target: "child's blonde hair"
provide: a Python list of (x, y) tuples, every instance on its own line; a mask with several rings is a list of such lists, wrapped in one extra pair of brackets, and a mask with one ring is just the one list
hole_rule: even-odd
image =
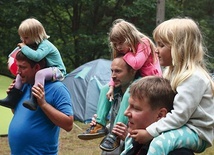
[(162, 42), (165, 46), (168, 46), (171, 50), (172, 61), (172, 65), (165, 68), (164, 76), (168, 79), (170, 79), (173, 90), (176, 90), (177, 86), (191, 76), (196, 69), (200, 69), (210, 80), (211, 81), (211, 85), (214, 95), (214, 84), (210, 76), (209, 75), (204, 62), (204, 54), (205, 54), (207, 50), (203, 44), (203, 38), (200, 30), (197, 24), (192, 19), (188, 18), (173, 18), (162, 23), (158, 26), (157, 26), (153, 32), (153, 37), (156, 42), (158, 41)]
[(25, 20), (23, 20), (18, 29), (18, 33), (22, 38), (22, 36), (26, 36), (32, 39), (32, 41), (33, 41), (37, 44), (41, 43), (44, 40), (49, 38), (49, 36), (47, 35), (45, 30), (43, 26), (37, 19), (33, 18), (29, 18)]
[(133, 24), (126, 21), (122, 19), (118, 19), (113, 22), (113, 26), (110, 28), (109, 39), (110, 45), (112, 49), (113, 58), (117, 57), (118, 53), (118, 52), (114, 44), (115, 43), (124, 43), (128, 44), (129, 47), (130, 45), (130, 51), (133, 51), (131, 52), (136, 53), (136, 50), (137, 44), (142, 43), (143, 43), (142, 38), (144, 38), (148, 39), (150, 43), (150, 47), (152, 51), (153, 58), (156, 58), (154, 57), (155, 53), (155, 46), (151, 39), (139, 31)]

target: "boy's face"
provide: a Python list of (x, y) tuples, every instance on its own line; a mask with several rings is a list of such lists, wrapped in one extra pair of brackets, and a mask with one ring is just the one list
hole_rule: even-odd
[(132, 130), (139, 129), (144, 129), (150, 125), (151, 124), (157, 121), (159, 117), (159, 111), (158, 107), (155, 111), (154, 109), (152, 110), (147, 100), (147, 99), (143, 98), (145, 99), (140, 100), (131, 96), (130, 95), (129, 101), (129, 105), (124, 114), (128, 117), (128, 131), (131, 132)]

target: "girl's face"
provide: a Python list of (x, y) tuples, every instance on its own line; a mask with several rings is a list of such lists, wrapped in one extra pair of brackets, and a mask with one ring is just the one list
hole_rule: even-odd
[(21, 39), (23, 43), (27, 45), (31, 45), (35, 43), (30, 37), (26, 36), (21, 36)]
[(160, 41), (155, 42), (157, 43), (157, 47), (156, 52), (158, 56), (159, 60), (161, 66), (171, 66), (172, 64), (171, 49), (171, 48), (162, 42)]
[(127, 43), (123, 43), (119, 42), (120, 43), (113, 43), (114, 46), (118, 52), (118, 53), (125, 54), (130, 51), (130, 48)]

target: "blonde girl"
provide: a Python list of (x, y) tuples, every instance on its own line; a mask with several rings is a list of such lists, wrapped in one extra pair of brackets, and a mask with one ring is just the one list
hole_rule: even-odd
[(203, 44), (203, 40), (201, 32), (195, 21), (189, 18), (175, 18), (166, 21), (157, 26), (153, 33), (154, 39), (157, 45), (157, 52), (161, 66), (165, 66), (164, 77), (170, 80), (171, 85), (176, 94), (173, 105), (174, 109), (163, 118), (146, 128), (146, 130), (140, 130), (132, 131), (131, 136), (139, 142), (146, 143), (152, 139), (148, 153), (149, 155), (160, 154), (167, 154), (172, 150), (183, 147), (188, 148), (196, 152), (203, 152), (208, 147), (212, 145), (214, 138), (214, 84), (206, 69), (204, 62), (204, 56), (206, 49)]
[[(140, 74), (142, 77), (150, 75), (162, 76), (162, 73), (155, 50), (155, 46), (151, 39), (144, 34), (139, 31), (133, 24), (122, 19), (118, 19), (113, 22), (113, 26), (110, 30), (109, 36), (110, 46), (112, 50), (112, 52), (113, 58), (117, 57), (118, 54), (124, 54), (124, 59), (133, 69), (138, 70)], [(107, 98), (112, 99), (113, 99), (113, 88), (114, 84), (112, 80), (109, 82), (110, 88), (107, 94)]]
[[(129, 65), (135, 70), (137, 70), (141, 77), (150, 76), (148, 75), (162, 76), (162, 72), (157, 56), (155, 52), (155, 46), (151, 39), (144, 34), (139, 31), (133, 24), (122, 19), (118, 19), (113, 22), (112, 28), (110, 29), (109, 38), (111, 49), (112, 47), (113, 59), (119, 55), (124, 54), (123, 58), (126, 62)], [(128, 106), (129, 88), (128, 88), (124, 95), (117, 115), (114, 121), (114, 125), (113, 126), (120, 122), (127, 124), (128, 118), (123, 114)], [(119, 146), (119, 144), (114, 144), (118, 142), (116, 133), (111, 133), (100, 143), (100, 148), (106, 151), (111, 151), (115, 149), (114, 145), (115, 146)], [(109, 90), (106, 95), (108, 99), (113, 100), (114, 84), (112, 78), (109, 83)], [(97, 114), (97, 120), (99, 120), (99, 114)]]
[[(162, 76), (162, 73), (158, 58), (155, 52), (155, 46), (153, 42), (147, 36), (143, 34), (139, 31), (137, 29), (133, 24), (126, 21), (122, 19), (118, 19), (113, 22), (113, 25), (110, 30), (109, 37), (110, 44), (112, 51), (113, 59), (122, 54), (125, 61), (131, 68), (139, 72), (141, 77), (151, 75)], [(100, 131), (100, 130), (105, 128), (106, 124), (106, 119), (103, 115), (103, 113), (108, 113), (108, 109), (110, 109), (113, 102), (114, 97), (114, 83), (112, 79), (111, 79), (108, 86), (103, 88), (101, 91), (98, 103), (99, 104), (101, 103), (108, 104), (108, 108), (104, 109), (101, 111), (97, 111), (96, 124), (93, 128), (85, 132), (86, 134), (83, 135), (84, 139), (92, 139), (97, 137), (97, 135), (103, 135), (105, 134), (104, 130)], [(119, 122), (127, 125), (128, 120), (124, 113), (127, 107), (128, 107), (129, 89), (127, 89), (123, 96), (119, 109), (115, 118), (111, 124), (110, 129), (110, 133), (101, 141), (100, 148), (105, 151), (114, 151), (120, 144), (119, 138), (116, 133), (111, 132), (111, 129)]]
[[(45, 80), (62, 80), (64, 77), (66, 73), (66, 69), (62, 60), (60, 53), (56, 47), (48, 40), (49, 36), (47, 35), (45, 30), (43, 26), (37, 19), (33, 18), (28, 18), (21, 23), (18, 29), (18, 33), (22, 41), (22, 42), (18, 44), (18, 47), (20, 47), (21, 52), (30, 59), (36, 62), (38, 62), (43, 59), (44, 59), (45, 57), (46, 61), (47, 68), (41, 70), (36, 73), (35, 77), (35, 81), (34, 85), (38, 85), (38, 83), (44, 85)], [(22, 105), (31, 110), (36, 110), (37, 106), (35, 98), (32, 93), (30, 100), (24, 102)], [(16, 94), (18, 93), (12, 93), (10, 92), (8, 95), (4, 100), (0, 100), (0, 104), (2, 103), (7, 105), (10, 104), (14, 103), (14, 98), (18, 98)], [(19, 91), (22, 87), (22, 84), (21, 77), (18, 72), (16, 78), (14, 88), (12, 92), (15, 90), (15, 92), (21, 92)]]

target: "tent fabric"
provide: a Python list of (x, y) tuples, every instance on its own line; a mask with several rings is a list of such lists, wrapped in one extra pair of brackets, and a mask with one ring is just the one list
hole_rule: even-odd
[(74, 70), (68, 74), (62, 82), (66, 85), (71, 95), (71, 99), (73, 104), (74, 114), (74, 119), (86, 123), (90, 121), (92, 117), (96, 112), (99, 97), (100, 89), (110, 81), (111, 73), (111, 62), (110, 60), (102, 59), (97, 59), (84, 64)]

